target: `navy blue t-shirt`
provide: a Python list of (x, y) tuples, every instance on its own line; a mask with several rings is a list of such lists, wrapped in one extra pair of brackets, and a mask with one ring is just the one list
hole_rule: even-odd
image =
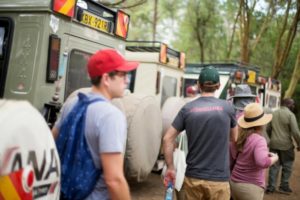
[(188, 154), (186, 159), (187, 163), (186, 176), (189, 177), (214, 181), (228, 181), (230, 176), (229, 163), (229, 151), (230, 129), (236, 126), (236, 120), (233, 106), (227, 101), (218, 99), (214, 97), (199, 97), (199, 98), (186, 104), (180, 111), (171, 125), (179, 132), (186, 130), (188, 141)]

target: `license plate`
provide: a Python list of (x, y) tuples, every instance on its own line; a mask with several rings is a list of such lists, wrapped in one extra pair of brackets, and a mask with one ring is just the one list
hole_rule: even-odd
[(110, 22), (107, 21), (93, 14), (89, 13), (85, 11), (83, 11), (82, 18), (80, 22), (94, 28), (104, 32), (110, 33)]

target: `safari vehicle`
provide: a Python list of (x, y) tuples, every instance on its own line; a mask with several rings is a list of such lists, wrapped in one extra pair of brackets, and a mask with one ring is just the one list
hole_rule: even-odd
[[(136, 159), (132, 159), (130, 163), (132, 166), (130, 171), (141, 181), (146, 179), (151, 170), (160, 171), (163, 167), (164, 161), (160, 150), (163, 133), (170, 124), (171, 112), (164, 112), (165, 108), (169, 110), (170, 104), (168, 103), (176, 98), (176, 102), (180, 101), (182, 94), (182, 83), (185, 65), (185, 54), (169, 47), (165, 44), (157, 41), (127, 41), (125, 57), (129, 60), (134, 61), (138, 61), (140, 64), (136, 71), (133, 72), (131, 80), (130, 90), (135, 96), (140, 95), (147, 97), (149, 101), (147, 104), (144, 98), (141, 102), (145, 105), (137, 107), (142, 111), (138, 112), (134, 111), (135, 115), (135, 121), (131, 123), (132, 125), (140, 124), (140, 126), (135, 128), (128, 137), (128, 147), (134, 147), (129, 153)], [(149, 131), (148, 134), (140, 134), (146, 130)], [(149, 107), (152, 103), (153, 107)], [(173, 107), (172, 103), (173, 110), (177, 110)], [(138, 140), (139, 145), (136, 144)], [(141, 157), (145, 155), (148, 157)], [(152, 100), (149, 99), (152, 96)], [(179, 108), (179, 106), (174, 105)]]
[(88, 59), (93, 53), (102, 48), (113, 48), (118, 50), (124, 54), (125, 50), (125, 41), (127, 34), (129, 23), (129, 15), (120, 10), (116, 11), (110, 9), (94, 1), (86, 0), (1, 0), (0, 3), (0, 98), (28, 100), (45, 115), (50, 125), (56, 120), (55, 114), (68, 95), (76, 89), (82, 87), (90, 85), (85, 66)]
[(274, 110), (280, 107), (281, 85), (279, 81), (268, 77), (261, 76), (259, 67), (247, 64), (243, 64), (238, 62), (231, 62), (229, 63), (211, 63), (191, 64), (187, 64), (187, 65), (184, 77), (184, 88), (195, 83), (198, 79), (199, 74), (202, 68), (206, 66), (214, 66), (219, 71), (220, 77), (220, 89), (215, 93), (216, 97), (223, 99), (227, 99), (234, 94), (234, 89), (237, 84), (248, 84), (251, 89), (253, 94), (257, 95), (257, 102), (259, 102), (265, 107)]
[(139, 67), (136, 72), (135, 76), (134, 85), (132, 85), (132, 92), (142, 94), (149, 94), (157, 96), (157, 102), (162, 106), (166, 99), (169, 97), (175, 96), (180, 97), (182, 94), (182, 81), (184, 73), (185, 63), (185, 54), (169, 47), (165, 44), (157, 41), (127, 41), (125, 57), (129, 60), (133, 61), (137, 61), (140, 63)]

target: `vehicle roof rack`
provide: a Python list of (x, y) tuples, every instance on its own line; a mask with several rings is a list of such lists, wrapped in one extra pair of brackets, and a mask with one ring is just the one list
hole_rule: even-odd
[[(180, 51), (174, 50), (164, 43), (159, 41), (143, 41), (127, 40), (126, 43), (126, 50), (134, 52), (158, 52), (158, 54), (161, 50), (161, 46), (164, 45), (168, 46), (167, 47), (167, 54), (177, 57), (180, 57)], [(133, 43), (133, 45), (128, 45), (129, 43)]]
[[(127, 43), (126, 48), (126, 50), (136, 52), (160, 52), (160, 50), (162, 42), (156, 41), (143, 41), (127, 40), (126, 43)], [(128, 43), (132, 43), (132, 45), (128, 45)]]
[(257, 72), (258, 73), (260, 72), (260, 68), (257, 66), (241, 62), (237, 61), (219, 61), (217, 62), (198, 63), (187, 63), (186, 66), (186, 72), (189, 73), (199, 73), (203, 67), (209, 66), (213, 66), (219, 70), (222, 71), (226, 71), (231, 72), (237, 70), (252, 70)]

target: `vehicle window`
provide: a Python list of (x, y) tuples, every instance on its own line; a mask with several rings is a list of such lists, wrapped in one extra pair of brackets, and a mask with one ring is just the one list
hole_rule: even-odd
[(89, 58), (92, 54), (78, 50), (75, 49), (71, 51), (69, 61), (66, 78), (66, 80), (65, 99), (74, 91), (77, 89), (84, 87), (88, 87), (91, 85), (89, 77), (86, 68), (87, 63)]
[(0, 98), (2, 98), (4, 94), (4, 90), (6, 81), (6, 79), (8, 68), (9, 62), (8, 64), (10, 53), (11, 45), (13, 26), (13, 22), (11, 19), (3, 17), (0, 17)]
[(134, 70), (129, 72), (128, 73), (128, 82), (127, 89), (130, 90), (131, 93), (135, 92), (134, 91), (135, 80), (136, 74), (136, 70)]
[(257, 87), (255, 86), (251, 86), (250, 84), (251, 92), (252, 94), (257, 95)]
[(277, 97), (272, 95), (269, 96), (269, 100), (268, 107), (271, 108), (276, 108), (277, 106)]
[(4, 39), (5, 32), (5, 28), (4, 27), (0, 27), (0, 58), (2, 58), (3, 54)]
[(173, 77), (168, 76), (164, 76), (163, 79), (162, 89), (162, 93), (161, 106), (162, 106), (164, 102), (165, 102), (167, 98), (174, 96), (176, 96), (177, 83), (177, 79)]
[(186, 91), (186, 87), (187, 88), (192, 85), (196, 85), (197, 84), (197, 80), (193, 79), (189, 79), (187, 78), (185, 79), (184, 80), (184, 85), (183, 96), (186, 97), (187, 97)]

